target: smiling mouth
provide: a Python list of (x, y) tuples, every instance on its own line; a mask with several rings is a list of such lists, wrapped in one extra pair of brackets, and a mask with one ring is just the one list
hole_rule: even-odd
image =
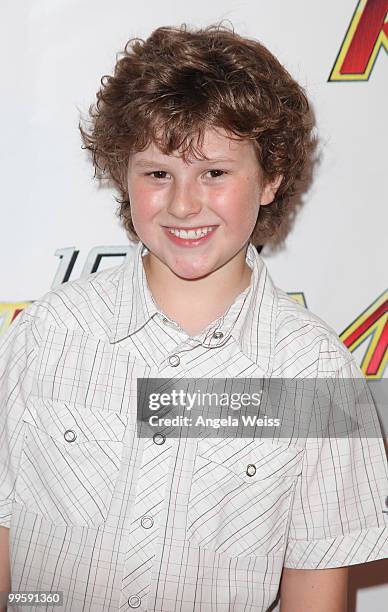
[(215, 230), (217, 226), (202, 226), (198, 228), (188, 228), (184, 229), (182, 228), (166, 227), (167, 231), (176, 236), (183, 239), (192, 239), (194, 240), (205, 236)]

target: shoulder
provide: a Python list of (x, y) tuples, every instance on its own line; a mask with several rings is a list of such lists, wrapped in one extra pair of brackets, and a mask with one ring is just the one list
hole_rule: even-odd
[(275, 287), (277, 298), (277, 306), (274, 345), (275, 349), (274, 362), (275, 369), (284, 370), (281, 375), (290, 376), (331, 376), (342, 367), (354, 359), (339, 337), (335, 330), (322, 319), (279, 288)]
[(124, 272), (126, 264), (121, 265), (97, 272), (73, 281), (69, 281), (47, 292), (39, 299), (30, 304), (22, 313), (24, 321), (43, 325), (83, 332), (104, 339), (108, 337), (117, 297), (117, 292), (121, 277)]

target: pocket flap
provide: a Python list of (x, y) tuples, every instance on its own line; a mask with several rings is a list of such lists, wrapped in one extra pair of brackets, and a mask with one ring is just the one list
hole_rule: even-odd
[(26, 422), (43, 431), (51, 437), (64, 444), (73, 443), (82, 443), (90, 441), (99, 440), (122, 441), (127, 423), (127, 417), (116, 412), (107, 410), (90, 409), (65, 402), (60, 402), (33, 396), (28, 400), (22, 419)]
[[(269, 440), (261, 440), (238, 438), (231, 438), (215, 439), (205, 438), (198, 441), (197, 454), (210, 461), (221, 465), (247, 481), (253, 482), (259, 480), (272, 477), (280, 478), (297, 476), (301, 473), (304, 450), (295, 446)], [(247, 465), (254, 465), (252, 477), (247, 474)]]

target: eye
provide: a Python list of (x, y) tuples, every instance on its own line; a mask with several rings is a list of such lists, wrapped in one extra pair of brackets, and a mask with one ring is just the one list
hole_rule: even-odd
[(147, 173), (146, 176), (150, 176), (153, 178), (159, 179), (163, 179), (167, 178), (168, 173), (165, 171), (152, 171), (154, 172)]
[(213, 178), (218, 178), (226, 174), (226, 172), (222, 170), (218, 169), (212, 169), (207, 172), (207, 174), (210, 174), (210, 177)]

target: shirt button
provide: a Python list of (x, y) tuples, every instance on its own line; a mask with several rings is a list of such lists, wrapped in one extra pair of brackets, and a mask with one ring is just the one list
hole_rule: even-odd
[(178, 355), (172, 355), (168, 357), (168, 361), (171, 366), (175, 367), (179, 365), (180, 363), (180, 359)]
[(222, 337), (224, 336), (223, 332), (219, 331), (215, 331), (213, 334), (213, 338), (218, 339), (224, 338)]
[(249, 476), (254, 476), (256, 472), (256, 466), (253, 464), (248, 464), (247, 468), (246, 469), (246, 474)]
[(135, 595), (128, 597), (128, 603), (130, 608), (137, 608), (140, 606), (141, 602), (141, 600), (139, 596)]
[(164, 443), (165, 441), (165, 435), (161, 433), (155, 433), (153, 436), (153, 440), (155, 444), (160, 445)]
[(68, 442), (73, 442), (75, 441), (77, 436), (75, 432), (73, 430), (69, 429), (64, 432), (64, 439)]
[(141, 526), (146, 529), (148, 529), (152, 527), (154, 523), (154, 521), (152, 517), (150, 516), (143, 516), (141, 519)]
[(162, 321), (164, 324), (168, 324), (169, 321), (168, 320), (166, 317), (162, 317)]

